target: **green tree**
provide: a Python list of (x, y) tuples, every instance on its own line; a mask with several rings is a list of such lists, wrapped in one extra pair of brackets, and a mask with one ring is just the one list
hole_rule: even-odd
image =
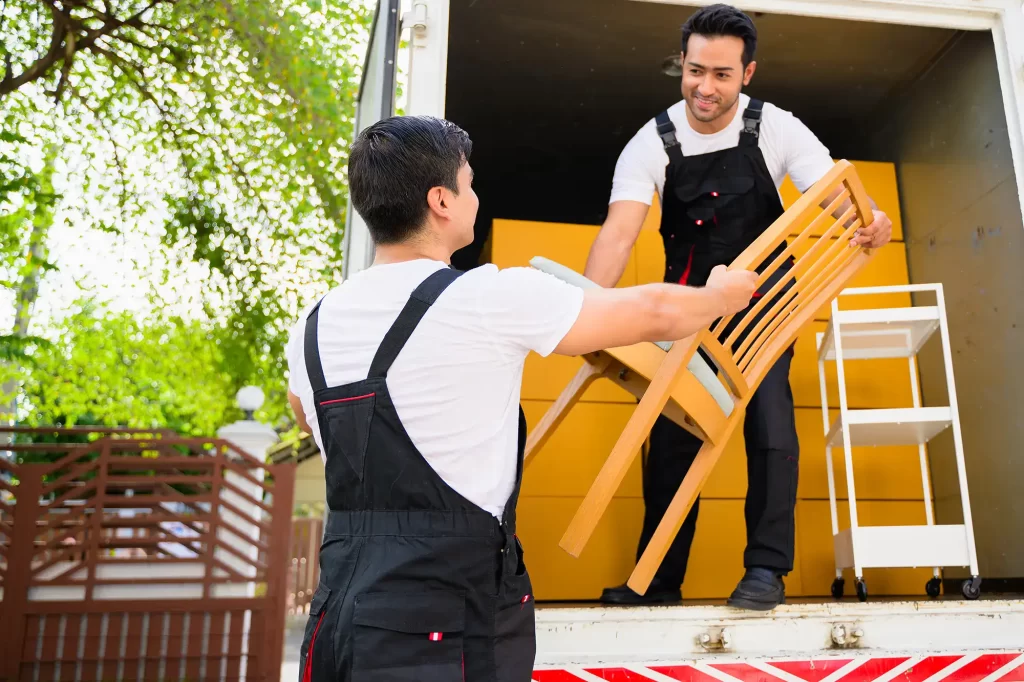
[[(0, 119), (3, 123), (0, 193), (0, 222), (9, 264), (30, 263), (37, 268), (10, 279), (4, 286), (22, 287), (26, 275), (46, 274), (45, 258), (32, 259), (34, 215), (49, 208), (31, 199), (51, 163), (29, 170), (46, 149), (56, 149), (68, 188), (59, 199), (60, 213), (82, 229), (97, 228), (116, 233), (131, 231), (141, 215), (154, 211), (166, 216), (163, 245), (180, 263), (196, 262), (205, 267), (201, 322), (218, 355), (212, 372), (229, 378), (228, 397), (243, 383), (258, 383), (271, 393), (283, 385), (282, 348), (286, 323), (294, 313), (299, 293), (314, 280), (331, 280), (338, 270), (346, 209), (345, 168), (354, 115), (360, 48), (371, 16), (360, 0), (245, 0), (0, 0)], [(26, 394), (38, 406), (58, 405), (35, 370)], [(11, 358), (29, 344), (8, 333), (0, 351)], [(96, 386), (96, 399), (122, 403), (130, 394), (105, 394)], [(171, 420), (187, 430), (200, 421), (183, 417)], [(71, 336), (82, 344), (93, 338), (91, 328)], [(194, 381), (207, 381), (207, 374), (192, 363)], [(77, 352), (62, 339), (57, 355)], [(178, 323), (155, 319), (154, 330)], [(52, 357), (39, 351), (40, 368)]]

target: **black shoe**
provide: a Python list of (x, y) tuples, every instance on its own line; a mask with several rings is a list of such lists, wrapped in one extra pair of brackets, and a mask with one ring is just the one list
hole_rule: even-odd
[(642, 605), (665, 604), (678, 604), (682, 602), (681, 593), (677, 586), (674, 590), (655, 578), (644, 595), (637, 594), (625, 584), (611, 588), (606, 588), (603, 592), (600, 599), (601, 603), (616, 605)]
[(730, 607), (759, 611), (769, 611), (780, 605), (785, 603), (784, 583), (777, 575), (767, 580), (763, 575), (753, 574), (749, 570), (726, 602)]

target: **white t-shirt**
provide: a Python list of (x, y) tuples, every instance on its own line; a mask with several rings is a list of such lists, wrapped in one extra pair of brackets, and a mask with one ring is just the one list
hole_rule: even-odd
[[(791, 113), (766, 102), (763, 107), (759, 138), (759, 145), (776, 188), (780, 187), (788, 173), (799, 192), (805, 192), (835, 165), (828, 150), (806, 126)], [(654, 192), (663, 197), (666, 167), (669, 159), (652, 117), (625, 146), (618, 159), (614, 173), (610, 202), (628, 200), (651, 204)], [(737, 146), (743, 126), (742, 114), (751, 99), (741, 92), (739, 107), (731, 123), (725, 129), (713, 134), (702, 134), (693, 130), (688, 121), (685, 100), (671, 106), (668, 111), (684, 156), (702, 154)]]
[[(514, 486), (517, 468), (518, 414), (523, 367), (529, 351), (548, 356), (574, 324), (582, 306), (583, 290), (532, 268), (499, 269), (487, 264), (463, 274), (441, 295), (425, 315), (388, 372), (387, 384), (399, 417), (416, 447), (439, 476), (462, 496), (499, 518)], [(320, 355), (328, 387), (364, 380), (379, 344), (416, 287), (445, 263), (426, 259), (369, 267), (326, 294), (320, 307), (318, 333)], [(311, 304), (293, 327), (286, 351), (290, 390), (299, 398), (321, 454), (325, 458), (303, 352), (305, 320)]]

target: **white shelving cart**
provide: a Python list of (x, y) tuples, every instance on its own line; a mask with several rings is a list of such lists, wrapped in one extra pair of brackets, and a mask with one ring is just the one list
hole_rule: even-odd
[[(966, 599), (979, 597), (981, 580), (979, 576), (945, 309), (941, 283), (845, 289), (839, 298), (907, 292), (934, 292), (937, 304), (894, 308), (840, 310), (838, 297), (832, 304), (831, 318), (824, 332), (817, 334), (818, 361), (836, 572), (831, 594), (840, 599), (844, 589), (843, 569), (854, 570), (858, 599), (865, 601), (868, 595), (863, 575), (864, 568), (934, 567), (934, 577), (925, 585), (928, 596), (940, 595), (940, 567), (969, 567), (972, 577), (964, 581), (961, 591)], [(906, 526), (860, 526), (858, 522), (852, 447), (918, 445), (923, 485), (926, 525)], [(847, 402), (844, 360), (906, 358), (909, 363), (913, 408), (850, 409)], [(964, 523), (956, 525), (935, 525), (925, 445), (948, 428), (952, 429)], [(917, 354), (937, 330), (941, 339), (949, 404), (945, 407), (922, 407), (917, 381)], [(839, 531), (832, 448), (844, 449), (850, 520), (849, 529)], [(835, 361), (838, 384), (839, 416), (830, 421), (825, 369), (829, 361)]]

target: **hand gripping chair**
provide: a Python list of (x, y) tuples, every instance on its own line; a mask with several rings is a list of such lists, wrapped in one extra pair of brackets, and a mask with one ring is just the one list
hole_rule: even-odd
[[(743, 420), (746, 406), (766, 373), (821, 308), (828, 305), (872, 257), (871, 249), (850, 246), (849, 239), (855, 230), (872, 222), (870, 202), (851, 163), (840, 161), (752, 244), (728, 267), (757, 271), (759, 291), (765, 282), (776, 282), (756, 303), (737, 315), (725, 317), (686, 339), (675, 342), (643, 343), (585, 354), (583, 366), (529, 435), (526, 447), (527, 463), (539, 451), (575, 403), (594, 380), (605, 376), (638, 398), (639, 403), (560, 542), (561, 548), (578, 558), (660, 413), (703, 440), (703, 445), (627, 583), (636, 593), (644, 594), (672, 542), (729, 439)], [(572, 270), (542, 258), (534, 258), (531, 265), (583, 288), (599, 286)], [(820, 206), (837, 187), (842, 190), (823, 212)], [(833, 216), (848, 199), (852, 203), (838, 219)], [(698, 354), (698, 349), (713, 362), (717, 372)], [(792, 257), (794, 261), (790, 270), (779, 269)]]

